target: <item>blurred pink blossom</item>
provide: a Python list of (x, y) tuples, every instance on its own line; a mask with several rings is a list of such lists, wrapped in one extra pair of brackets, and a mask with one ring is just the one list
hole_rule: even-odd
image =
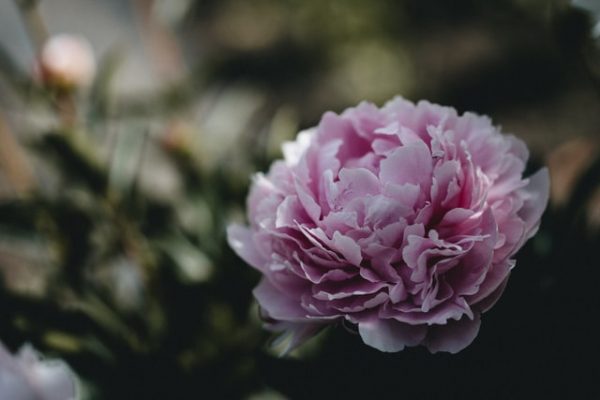
[(49, 38), (44, 45), (39, 58), (39, 68), (42, 80), (48, 85), (65, 89), (70, 89), (88, 85), (94, 77), (96, 69), (96, 64), (93, 50), (89, 42), (84, 37), (70, 34), (58, 34)]
[(77, 389), (75, 377), (65, 363), (59, 360), (42, 360), (39, 354), (31, 347), (27, 345), (23, 346), (15, 356), (9, 353), (0, 342), (0, 400), (71, 400), (77, 398)]

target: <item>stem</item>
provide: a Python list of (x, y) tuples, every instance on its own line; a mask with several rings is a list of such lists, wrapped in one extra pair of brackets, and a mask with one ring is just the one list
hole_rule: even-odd
[(72, 133), (76, 126), (77, 114), (75, 102), (72, 93), (67, 93), (59, 96), (56, 102), (56, 109), (59, 115), (60, 121), (65, 133), (69, 134)]
[(149, 140), (149, 133), (150, 135), (149, 129), (146, 129), (143, 134), (142, 143), (141, 143), (138, 157), (134, 172), (133, 180), (132, 185), (132, 191), (135, 192), (139, 189), (142, 169), (144, 163), (145, 155), (147, 147)]
[(0, 112), (0, 169), (4, 170), (5, 175), (16, 194), (20, 195), (26, 193), (34, 186), (33, 173), (20, 145), (15, 138), (2, 114)]

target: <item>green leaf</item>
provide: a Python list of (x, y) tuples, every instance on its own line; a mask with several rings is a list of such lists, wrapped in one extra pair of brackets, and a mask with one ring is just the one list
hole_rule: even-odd
[(75, 146), (73, 141), (68, 136), (57, 133), (50, 133), (43, 136), (40, 142), (34, 144), (34, 148), (42, 157), (52, 160), (59, 170), (61, 176), (71, 180), (85, 185), (93, 192), (97, 194), (106, 193), (108, 181), (105, 171), (95, 162), (91, 156), (85, 153), (82, 149)]

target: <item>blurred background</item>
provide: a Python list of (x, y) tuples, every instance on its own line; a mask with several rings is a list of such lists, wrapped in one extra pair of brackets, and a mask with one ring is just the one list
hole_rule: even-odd
[[(0, 339), (13, 350), (27, 341), (50, 357), (64, 358), (78, 375), (85, 399), (190, 399), (194, 398), (299, 399), (410, 396), (417, 398), (517, 398), (546, 395), (590, 398), (598, 394), (599, 316), (600, 229), (600, 0), (456, 0), (129, 0), (15, 0), (0, 3)], [(397, 94), (414, 101), (423, 99), (489, 115), (496, 124), (527, 141), (532, 154), (529, 171), (548, 164), (552, 175), (552, 197), (539, 234), (518, 254), (518, 266), (501, 301), (487, 314), (476, 342), (458, 355), (432, 355), (420, 348), (387, 355), (364, 346), (359, 338), (340, 327), (331, 328), (290, 357), (281, 359), (267, 347), (271, 336), (262, 330), (251, 291), (260, 276), (234, 255), (225, 242), (224, 229), (231, 221), (244, 221), (244, 202), (252, 172), (264, 170), (280, 153), (280, 143), (293, 138), (298, 131), (317, 124), (324, 110), (340, 111), (365, 99), (380, 105)]]

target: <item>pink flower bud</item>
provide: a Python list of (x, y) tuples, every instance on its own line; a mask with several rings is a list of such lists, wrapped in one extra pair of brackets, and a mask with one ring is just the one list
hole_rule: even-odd
[(84, 37), (67, 34), (57, 34), (48, 39), (43, 48), (39, 58), (39, 68), (42, 80), (47, 85), (63, 89), (71, 89), (89, 84), (92, 80), (95, 74), (96, 67), (94, 53), (90, 44)]

